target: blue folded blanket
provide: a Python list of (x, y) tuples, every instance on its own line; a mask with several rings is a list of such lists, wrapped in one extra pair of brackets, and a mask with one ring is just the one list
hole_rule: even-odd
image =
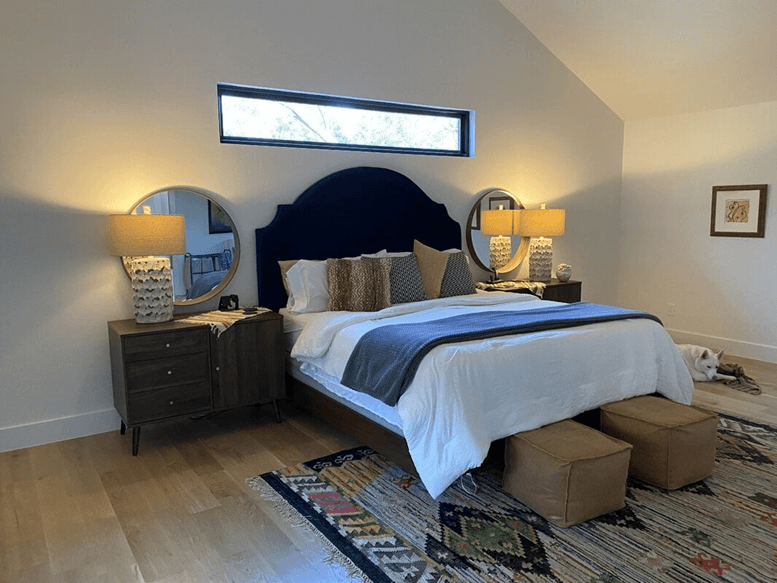
[(484, 339), (515, 334), (571, 327), (594, 323), (636, 318), (651, 319), (661, 324), (657, 317), (649, 313), (598, 304), (579, 302), (565, 305), (519, 311), (492, 311), (461, 315), (425, 322), (387, 325), (371, 330), (362, 336), (355, 347), (346, 366), (341, 382), (345, 386), (366, 393), (393, 407), (411, 382), (423, 357), (434, 348), (442, 344)]

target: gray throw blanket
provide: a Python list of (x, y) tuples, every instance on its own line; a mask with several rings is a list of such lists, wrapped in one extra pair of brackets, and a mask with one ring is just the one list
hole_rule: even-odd
[(341, 382), (345, 386), (365, 393), (393, 406), (411, 383), (423, 357), (434, 348), (442, 344), (484, 339), (515, 334), (578, 326), (594, 323), (636, 318), (651, 319), (661, 324), (660, 320), (652, 314), (610, 306), (583, 302), (521, 311), (494, 311), (460, 315), (427, 322), (387, 325), (372, 330), (364, 334), (357, 343), (346, 366)]

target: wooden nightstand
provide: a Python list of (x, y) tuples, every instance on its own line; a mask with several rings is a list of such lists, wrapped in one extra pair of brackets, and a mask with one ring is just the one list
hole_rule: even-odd
[(582, 285), (581, 281), (570, 280), (566, 282), (561, 282), (554, 278), (547, 282), (541, 299), (568, 303), (581, 302)]
[(134, 319), (108, 322), (113, 384), (114, 404), (122, 419), (121, 432), (132, 427), (132, 454), (137, 455), (141, 425), (185, 415), (200, 414), (254, 404), (273, 403), (277, 421), (281, 421), (277, 401), (285, 396), (284, 368), (282, 343), (283, 319), (278, 313), (268, 312), (236, 322), (217, 338), (208, 325), (183, 323), (176, 321), (147, 325), (137, 324)]

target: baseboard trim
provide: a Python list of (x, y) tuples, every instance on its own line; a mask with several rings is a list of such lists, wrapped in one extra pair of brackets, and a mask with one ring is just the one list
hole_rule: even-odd
[(777, 347), (746, 342), (731, 339), (699, 334), (686, 331), (667, 329), (674, 342), (680, 344), (691, 344), (703, 346), (718, 350), (723, 349), (727, 355), (735, 356), (777, 364)]
[(114, 408), (104, 410), (26, 424), (3, 428), (0, 428), (0, 452), (4, 452), (62, 441), (117, 430), (120, 424), (120, 418)]

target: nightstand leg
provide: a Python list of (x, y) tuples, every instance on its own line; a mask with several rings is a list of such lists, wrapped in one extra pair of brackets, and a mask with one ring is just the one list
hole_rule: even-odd
[(280, 412), (278, 403), (278, 399), (272, 401), (277, 423), (281, 423), (282, 422), (282, 418)]
[(138, 452), (140, 435), (140, 431), (141, 427), (137, 426), (132, 428), (132, 455), (137, 457)]
[(120, 430), (120, 434), (123, 435), (126, 433), (126, 426), (123, 420), (121, 420)]

